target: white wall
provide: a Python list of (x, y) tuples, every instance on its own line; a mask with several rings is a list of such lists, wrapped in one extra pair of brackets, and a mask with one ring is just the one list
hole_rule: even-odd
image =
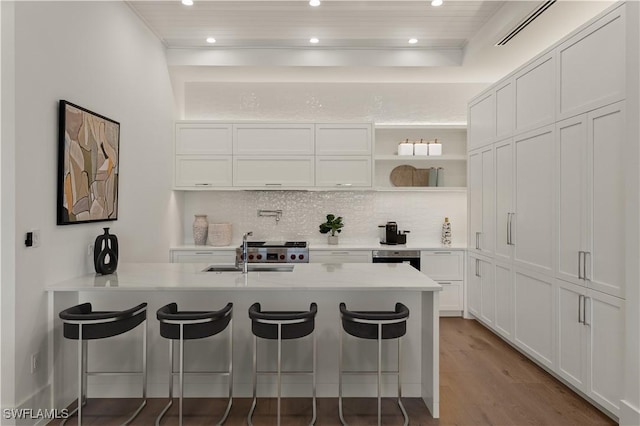
[[(15, 211), (15, 243), (11, 250), (15, 250), (15, 334), (21, 337), (15, 343), (15, 405), (21, 405), (47, 384), (47, 318), (45, 285), (92, 271), (86, 248), (101, 231), (102, 226), (109, 226), (120, 239), (121, 261), (165, 261), (168, 246), (177, 241), (179, 217), (174, 196), (170, 190), (172, 169), (171, 152), (174, 104), (163, 46), (123, 2), (17, 2), (15, 6)], [(57, 113), (59, 99), (65, 99), (121, 122), (120, 155), (119, 219), (114, 222), (56, 227)], [(33, 228), (41, 229), (41, 248), (24, 248), (24, 233)], [(30, 373), (30, 355), (40, 353), (41, 367), (34, 375)], [(31, 404), (39, 404), (40, 394)]]

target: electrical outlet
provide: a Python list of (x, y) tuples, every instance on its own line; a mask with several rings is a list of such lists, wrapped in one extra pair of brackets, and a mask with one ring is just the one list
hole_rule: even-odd
[(93, 255), (94, 250), (94, 246), (92, 244), (88, 244), (87, 247), (87, 256), (92, 257)]
[(38, 370), (39, 366), (39, 354), (37, 353), (31, 355), (31, 374), (33, 374)]
[(32, 234), (32, 247), (39, 247), (41, 243), (40, 229), (33, 229), (30, 231)]

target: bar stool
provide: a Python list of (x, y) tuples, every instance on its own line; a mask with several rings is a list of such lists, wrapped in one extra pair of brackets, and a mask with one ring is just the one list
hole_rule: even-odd
[[(183, 425), (183, 409), (184, 375), (219, 375), (228, 377), (228, 404), (223, 416), (217, 424), (221, 425), (225, 422), (229, 414), (232, 404), (233, 376), (232, 362), (233, 352), (233, 329), (232, 316), (233, 304), (229, 303), (222, 309), (218, 311), (179, 311), (176, 303), (170, 303), (157, 310), (157, 318), (160, 322), (160, 332), (161, 336), (169, 339), (169, 361), (170, 365), (169, 386), (169, 401), (156, 420), (156, 426), (159, 426), (161, 419), (173, 404), (173, 377), (178, 373), (180, 386), (179, 407), (179, 426)], [(184, 372), (184, 340), (200, 339), (216, 335), (225, 330), (228, 326), (229, 332), (228, 359), (230, 364), (227, 371), (210, 371)], [(174, 371), (174, 340), (179, 340), (179, 371)]]
[[(77, 412), (78, 416), (78, 426), (82, 425), (82, 408), (86, 403), (87, 376), (110, 375), (124, 375), (133, 376), (141, 375), (143, 380), (142, 387), (142, 403), (129, 419), (123, 424), (126, 425), (133, 421), (146, 404), (147, 372), (147, 324), (146, 320), (147, 304), (143, 303), (130, 309), (122, 311), (93, 311), (91, 303), (83, 303), (61, 311), (59, 315), (63, 323), (63, 334), (66, 339), (78, 340), (78, 401), (77, 406), (61, 424), (65, 424), (69, 417)], [(130, 372), (102, 372), (96, 371), (88, 372), (88, 341), (116, 336), (127, 332), (137, 327), (144, 322), (142, 345), (142, 370)]]
[[(252, 332), (254, 336), (253, 349), (253, 400), (247, 420), (248, 425), (252, 426), (252, 416), (257, 404), (257, 374), (277, 375), (277, 425), (280, 426), (281, 375), (312, 375), (312, 389), (313, 413), (310, 425), (315, 424), (316, 418), (316, 337), (314, 332), (317, 309), (316, 303), (311, 303), (308, 311), (261, 311), (261, 303), (254, 303), (249, 309), (249, 316), (252, 322)], [(312, 371), (281, 371), (281, 352), (282, 340), (296, 339), (308, 336), (313, 333), (313, 364)], [(257, 371), (257, 341), (258, 337), (270, 340), (277, 340), (278, 353), (277, 358), (277, 371)]]
[[(409, 424), (408, 417), (401, 400), (402, 393), (400, 376), (401, 372), (401, 337), (406, 334), (406, 321), (409, 316), (409, 310), (403, 303), (396, 303), (394, 311), (348, 311), (344, 302), (339, 304), (343, 330), (350, 335), (359, 338), (377, 340), (378, 344), (377, 359), (378, 371), (343, 371), (343, 337), (344, 333), (340, 333), (339, 376), (339, 416), (343, 425), (348, 425), (343, 417), (342, 400), (342, 375), (371, 374), (377, 374), (378, 425), (381, 425), (381, 374), (396, 375), (398, 380), (398, 404), (404, 417), (404, 426)], [(382, 340), (397, 339), (398, 351), (398, 367), (396, 371), (382, 371)]]

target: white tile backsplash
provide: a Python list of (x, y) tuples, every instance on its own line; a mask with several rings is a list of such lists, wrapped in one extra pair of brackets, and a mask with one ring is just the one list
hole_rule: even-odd
[[(378, 225), (391, 221), (397, 222), (399, 230), (410, 230), (409, 241), (439, 244), (442, 224), (446, 215), (452, 223), (452, 243), (465, 244), (467, 221), (465, 192), (355, 192), (255, 191), (221, 191), (217, 192), (187, 192), (184, 196), (184, 244), (193, 244), (192, 225), (195, 214), (207, 214), (209, 223), (228, 222), (233, 223), (233, 240), (235, 245), (245, 231), (254, 231), (254, 240), (305, 240), (311, 242), (326, 243), (326, 235), (320, 234), (317, 228), (329, 212), (343, 217), (345, 225), (340, 235), (341, 241), (352, 243), (368, 243), (378, 239)], [(258, 217), (257, 209), (283, 210), (281, 219), (277, 224), (274, 217)]]

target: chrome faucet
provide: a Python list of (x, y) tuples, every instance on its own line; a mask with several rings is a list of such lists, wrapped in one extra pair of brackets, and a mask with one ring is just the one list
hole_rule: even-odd
[(251, 231), (249, 232), (248, 232), (243, 235), (242, 250), (241, 258), (243, 266), (243, 270), (242, 273), (244, 274), (248, 273), (248, 242), (247, 240), (248, 236), (252, 236), (253, 232)]

